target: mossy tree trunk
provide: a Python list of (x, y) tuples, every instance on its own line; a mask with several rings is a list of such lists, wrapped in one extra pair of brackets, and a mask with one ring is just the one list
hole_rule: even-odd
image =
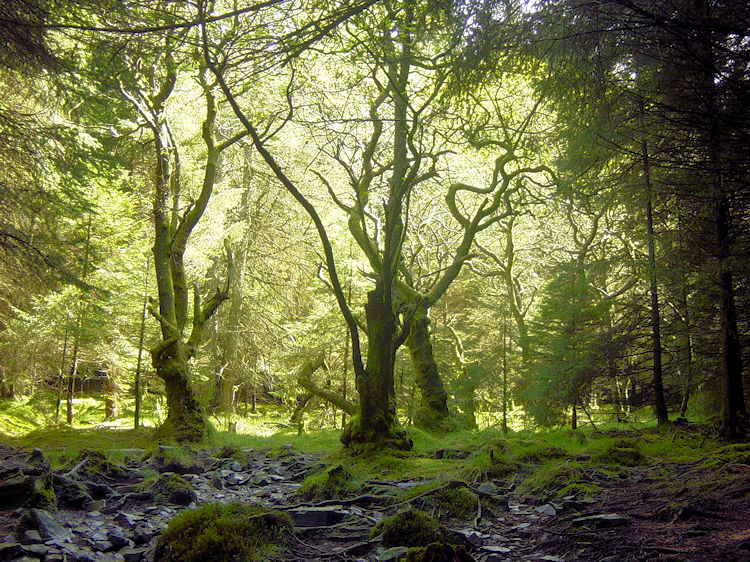
[[(219, 143), (216, 138), (215, 125), (218, 104), (205, 69), (200, 70), (198, 78), (203, 90), (206, 112), (202, 125), (202, 136), (206, 149), (202, 184), (197, 198), (191, 204), (181, 205), (180, 155), (167, 115), (166, 105), (177, 81), (177, 67), (173, 51), (181, 38), (170, 37), (165, 48), (150, 65), (143, 65), (143, 74), (134, 78), (128, 88), (121, 84), (121, 93), (133, 106), (151, 131), (154, 142), (156, 163), (153, 200), (154, 236), (153, 252), (158, 298), (150, 302), (149, 311), (160, 324), (162, 340), (151, 349), (152, 363), (157, 375), (165, 381), (168, 411), (161, 433), (166, 437), (174, 437), (181, 441), (201, 440), (208, 428), (207, 421), (191, 385), (190, 362), (202, 341), (205, 324), (228, 296), (233, 267), (232, 256), (227, 246), (227, 273), (225, 283), (203, 302), (197, 283), (193, 283), (192, 311), (189, 311), (189, 285), (184, 264), (184, 257), (191, 234), (207, 207), (216, 179), (219, 154), (245, 135), (245, 131)], [(188, 326), (188, 317), (192, 315), (192, 326)]]
[(450, 415), (447, 405), (447, 397), (434, 355), (429, 328), (430, 321), (425, 307), (419, 306), (411, 320), (409, 333), (406, 342), (415, 371), (415, 382), (421, 394), (421, 404), (414, 416), (414, 425), (428, 430)]

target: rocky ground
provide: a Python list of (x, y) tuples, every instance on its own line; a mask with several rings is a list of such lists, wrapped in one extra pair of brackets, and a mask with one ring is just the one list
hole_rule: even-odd
[[(159, 534), (176, 512), (208, 502), (241, 501), (286, 511), (294, 519), (294, 534), (281, 560), (397, 560), (406, 553), (406, 546), (383, 546), (382, 537), (370, 538), (371, 528), (383, 518), (408, 507), (431, 510), (445, 528), (448, 543), (462, 545), (475, 561), (534, 560), (592, 560), (601, 561), (642, 560), (750, 560), (750, 467), (740, 458), (710, 466), (705, 463), (656, 464), (632, 468), (616, 478), (601, 478), (597, 497), (586, 500), (570, 496), (560, 501), (543, 503), (516, 497), (506, 479), (479, 483), (445, 481), (433, 489), (401, 501), (403, 491), (426, 483), (420, 480), (370, 481), (353, 496), (335, 500), (303, 501), (297, 491), (305, 476), (322, 468), (320, 457), (286, 448), (273, 454), (249, 449), (223, 459), (220, 451), (202, 452), (189, 459), (171, 458), (169, 447), (144, 459), (144, 450), (127, 451), (129, 461), (115, 466), (93, 452), (78, 458), (68, 468), (52, 471), (40, 451), (0, 446), (0, 560), (49, 561), (151, 561)], [(466, 488), (480, 500), (474, 513), (456, 520), (436, 507), (430, 496), (452, 488)], [(192, 487), (159, 488), (179, 473)]]

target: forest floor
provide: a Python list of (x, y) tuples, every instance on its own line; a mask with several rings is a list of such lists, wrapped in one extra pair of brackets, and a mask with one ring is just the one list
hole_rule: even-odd
[[(431, 442), (448, 444), (407, 453), (352, 455), (341, 451), (325, 455), (285, 444), (267, 450), (233, 446), (193, 450), (174, 447), (124, 448), (57, 453), (52, 448), (43, 453), (15, 443), (0, 446), (0, 560), (151, 561), (162, 531), (176, 514), (188, 508), (213, 502), (261, 505), (288, 513), (295, 524), (289, 540), (273, 560), (400, 560), (416, 540), (414, 530), (388, 534), (372, 530), (377, 523), (397, 513), (420, 511), (438, 520), (438, 535), (427, 540), (462, 546), (463, 556), (434, 555), (424, 560), (475, 560), (479, 562), (510, 560), (676, 560), (750, 560), (750, 444), (709, 443), (696, 428), (692, 434), (617, 430), (587, 438), (573, 432), (554, 438), (446, 438)], [(44, 486), (53, 487), (57, 498), (45, 498)], [(176, 488), (163, 488), (164, 482), (178, 482)], [(20, 496), (26, 491), (36, 508)]]

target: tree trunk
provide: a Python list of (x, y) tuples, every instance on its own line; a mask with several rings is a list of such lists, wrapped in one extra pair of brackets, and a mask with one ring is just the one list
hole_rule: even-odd
[[(147, 292), (144, 287), (144, 297), (139, 334), (139, 342), (137, 362), (134, 383), (135, 404), (134, 409), (134, 429), (139, 429), (140, 423), (141, 397), (141, 376), (142, 358), (144, 346), (145, 332), (145, 325), (148, 300)], [(150, 259), (145, 266), (148, 268)]]
[(398, 425), (395, 414), (394, 364), (395, 356), (394, 344), (396, 329), (396, 317), (392, 310), (390, 300), (383, 289), (384, 283), (380, 280), (374, 289), (368, 293), (366, 308), (368, 343), (367, 365), (362, 375), (357, 378), (356, 384), (359, 396), (359, 415), (351, 420), (342, 434), (341, 440), (344, 445), (367, 444), (388, 446), (400, 449), (411, 449), (412, 442)]
[(64, 373), (66, 362), (66, 357), (68, 344), (69, 324), (66, 319), (66, 325), (64, 338), (64, 342), (61, 365), (59, 372), (57, 387), (57, 394), (55, 414), (55, 423), (59, 423), (59, 418), (60, 406), (62, 399), (64, 379)]
[[(662, 367), (662, 355), (658, 293), (656, 273), (654, 231), (653, 227), (652, 192), (650, 176), (650, 164), (647, 144), (645, 138), (641, 144), (642, 153), (643, 181), (646, 193), (646, 209), (650, 290), (651, 310), (652, 345), (653, 367), (654, 406), (657, 419), (657, 425), (661, 426), (669, 423), (668, 414), (664, 395)], [(644, 112), (641, 107), (641, 117)]]
[(104, 388), (105, 394), (105, 421), (114, 419), (120, 414), (120, 387), (117, 381), (115, 368), (111, 363), (106, 371), (107, 377)]
[(414, 425), (423, 429), (439, 429), (441, 422), (449, 416), (447, 404), (447, 396), (442, 383), (434, 357), (433, 348), (430, 340), (429, 321), (426, 309), (419, 307), (412, 318), (410, 331), (406, 341), (415, 371), (415, 380), (421, 394), (421, 404), (414, 416)]
[(66, 406), (66, 420), (68, 425), (73, 424), (73, 399), (75, 378), (77, 373), (78, 359), (78, 342), (75, 342), (73, 353), (73, 358), (68, 378), (68, 382)]
[(190, 383), (190, 372), (187, 359), (182, 345), (177, 342), (162, 342), (151, 351), (152, 357), (152, 363), (157, 373), (165, 382), (165, 387), (168, 413), (164, 423), (159, 429), (159, 434), (168, 437), (173, 437), (179, 442), (186, 442), (199, 441), (205, 436), (208, 426), (206, 419)]
[(502, 339), (502, 417), (502, 428), (503, 434), (507, 435), (508, 431), (507, 415), (508, 399), (507, 395), (508, 393), (507, 360), (507, 352), (506, 333), (507, 327), (505, 319), (503, 322)]

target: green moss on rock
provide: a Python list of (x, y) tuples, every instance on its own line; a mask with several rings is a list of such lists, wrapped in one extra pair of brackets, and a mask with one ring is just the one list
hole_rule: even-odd
[(276, 511), (270, 511), (257, 506), (249, 506), (238, 503), (224, 504), (209, 504), (196, 509), (186, 510), (174, 518), (160, 537), (153, 558), (162, 562), (251, 562), (267, 560), (284, 546), (292, 528), (291, 520), (287, 514)]
[(358, 491), (360, 487), (351, 472), (342, 465), (336, 465), (326, 469), (323, 471), (309, 476), (303, 480), (297, 493), (309, 500), (334, 499), (340, 499)]
[(147, 488), (151, 494), (155, 503), (164, 504), (170, 504), (187, 505), (196, 499), (196, 493), (192, 485), (179, 475), (171, 473), (166, 473), (158, 476)]
[(454, 487), (443, 487), (430, 492), (415, 500), (414, 506), (418, 507), (422, 510), (437, 513), (439, 518), (461, 519), (462, 520), (475, 516), (477, 512), (479, 499), (475, 493), (474, 493), (465, 486), (456, 486)]
[(372, 538), (382, 533), (382, 544), (387, 547), (400, 546), (406, 546), (413, 547), (426, 546), (434, 542), (439, 542), (442, 538), (442, 531), (437, 521), (429, 515), (421, 511), (413, 509), (409, 509), (385, 518), (374, 527), (371, 533)]

